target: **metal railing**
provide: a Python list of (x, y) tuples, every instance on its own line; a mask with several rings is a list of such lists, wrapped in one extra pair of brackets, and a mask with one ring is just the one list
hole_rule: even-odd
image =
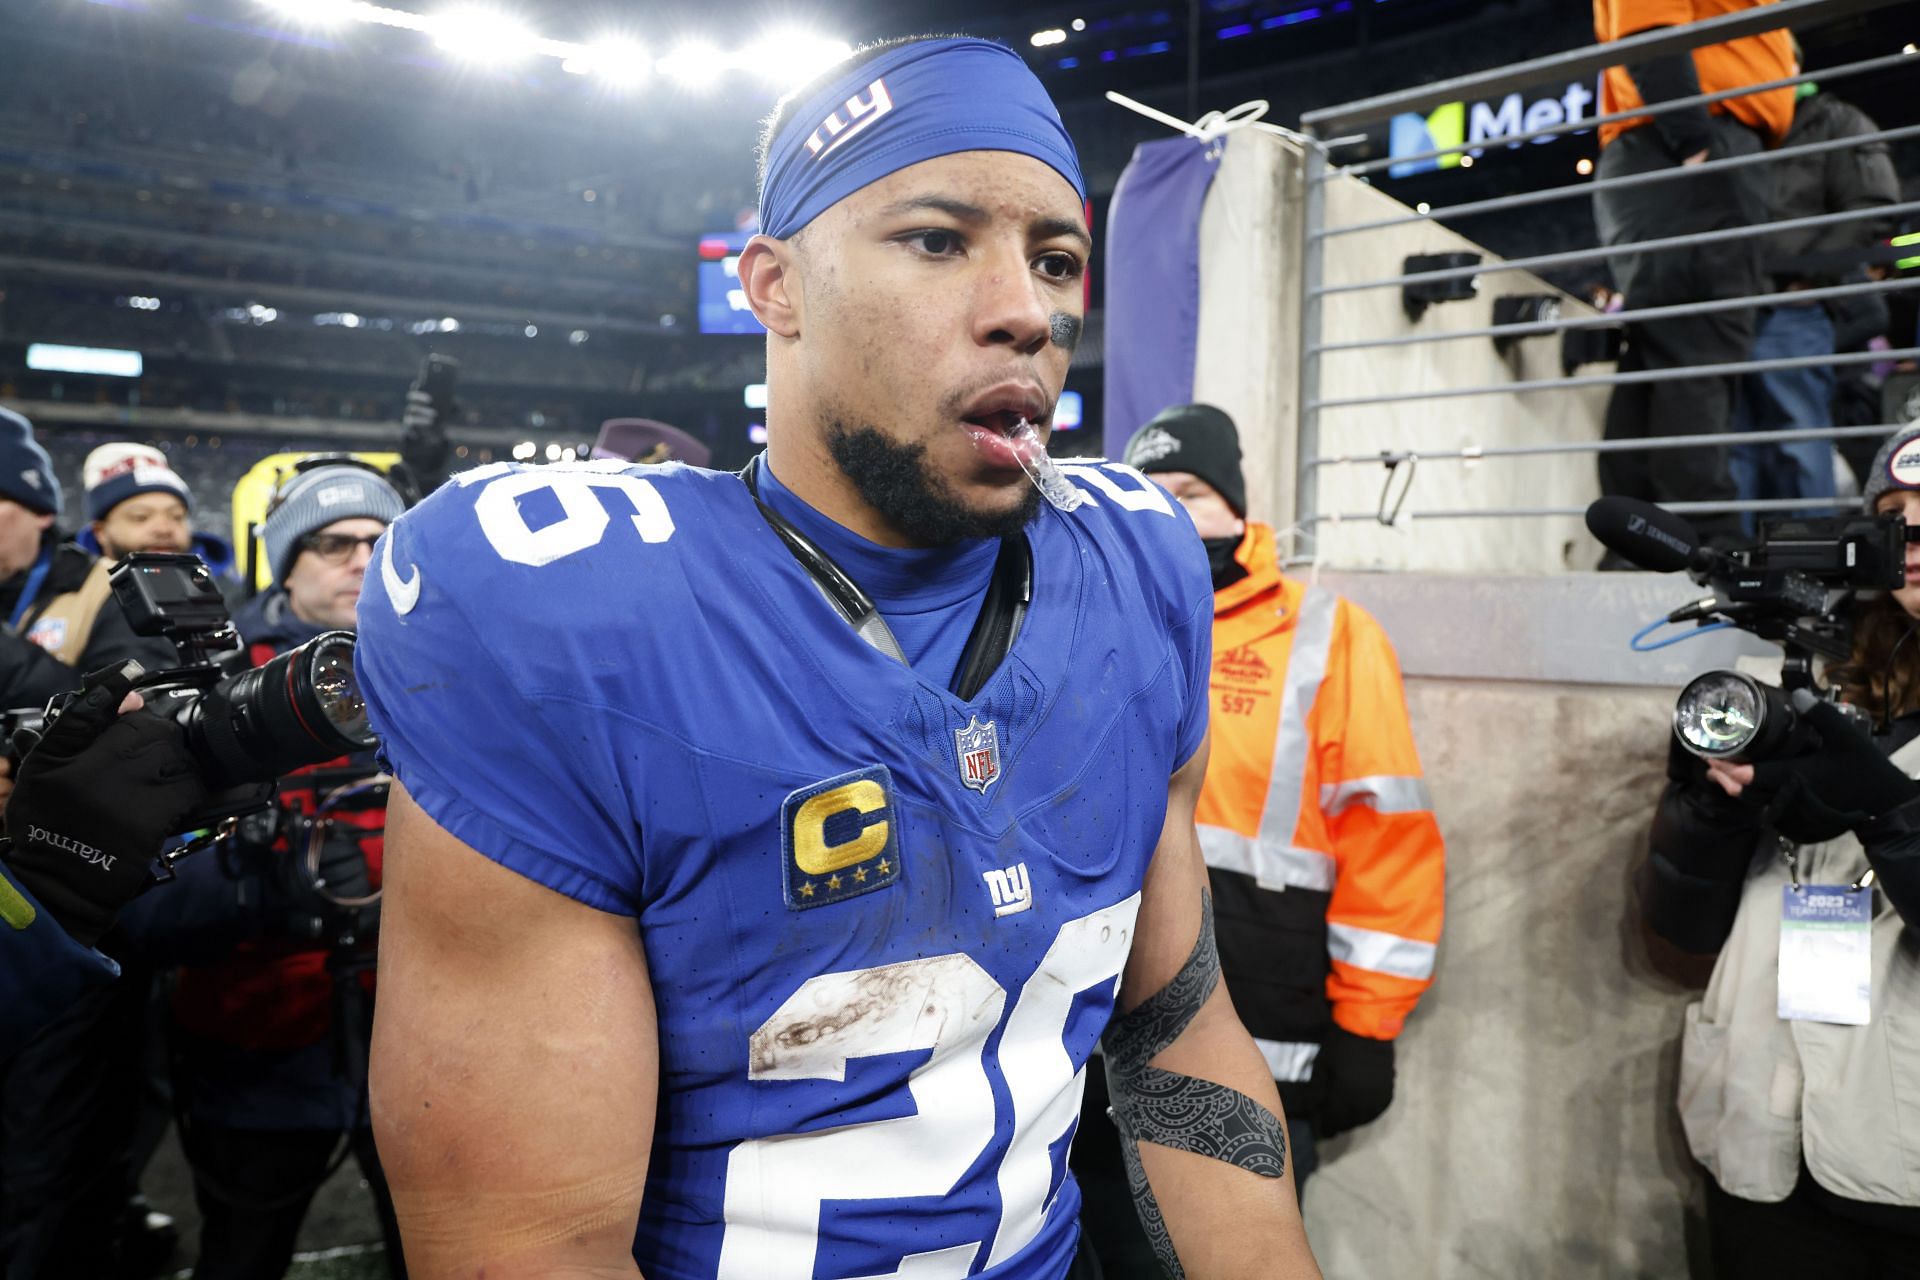
[[(1820, 24), (1889, 4), (1893, 0), (1779, 0), (1682, 27), (1661, 28), (1623, 39), (1306, 113), (1301, 130), (1315, 141), (1304, 153), (1296, 528), (1312, 539), (1321, 526), (1340, 522), (1574, 516), (1579, 507), (1525, 506), (1387, 511), (1396, 468), (1429, 460), (1473, 465), (1513, 458), (1866, 438), (1891, 433), (1904, 423), (1744, 432), (1721, 431), (1617, 440), (1557, 440), (1487, 447), (1322, 450), (1324, 417), (1350, 408), (1509, 394), (1538, 394), (1745, 373), (1920, 359), (1920, 346), (1574, 376), (1521, 378), (1479, 385), (1324, 396), (1327, 357), (1341, 353), (1477, 339), (1505, 340), (1791, 303), (1816, 303), (1920, 288), (1920, 277), (1854, 282), (1636, 309), (1612, 314), (1552, 316), (1477, 327), (1326, 340), (1326, 302), (1337, 295), (1603, 262), (1609, 258), (1920, 213), (1920, 201), (1786, 219), (1640, 241), (1328, 284), (1328, 247), (1339, 238), (1589, 197), (1597, 190), (1648, 187), (1878, 142), (1892, 143), (1920, 137), (1920, 125), (1884, 128), (1867, 135), (1780, 148), (1652, 171), (1329, 226), (1330, 185), (1396, 166), (1485, 151), (1817, 81), (1823, 86), (1908, 65), (1920, 75), (1920, 56), (1905, 51), (1723, 91), (1704, 93), (1420, 152), (1339, 164), (1324, 141), (1401, 114), (1472, 98), (1486, 99), (1549, 80), (1570, 79), (1759, 32)], [(1387, 469), (1379, 511), (1322, 512), (1320, 475), (1328, 466), (1379, 463)], [(1770, 512), (1832, 508), (1833, 498), (1665, 503), (1675, 513)]]

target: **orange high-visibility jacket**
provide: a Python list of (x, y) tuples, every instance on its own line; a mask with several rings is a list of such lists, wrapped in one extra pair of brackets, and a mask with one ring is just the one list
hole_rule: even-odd
[[(1701, 92), (1710, 93), (1785, 78), (1793, 74), (1793, 53), (1790, 32), (1780, 29), (1694, 49), (1692, 55)], [(1596, 38), (1605, 44), (1656, 27), (1679, 26), (1754, 7), (1767, 0), (1594, 0)], [(1769, 146), (1779, 146), (1792, 124), (1795, 89), (1786, 87), (1728, 99), (1709, 105), (1710, 112), (1727, 114), (1763, 134)], [(1639, 90), (1624, 67), (1610, 67), (1604, 72), (1600, 105), (1603, 115), (1645, 106)], [(1649, 116), (1600, 125), (1599, 134), (1603, 147), (1625, 130), (1652, 123)]]
[(1272, 528), (1252, 522), (1235, 557), (1250, 575), (1216, 593), (1211, 700), (1211, 757), (1198, 810), (1199, 837), (1214, 886), (1223, 969), (1230, 994), (1279, 1081), (1306, 1080), (1330, 1019), (1355, 1035), (1391, 1040), (1431, 982), (1443, 917), (1444, 849), (1415, 750), (1397, 659), (1383, 631), (1367, 612), (1327, 591), (1282, 577)]

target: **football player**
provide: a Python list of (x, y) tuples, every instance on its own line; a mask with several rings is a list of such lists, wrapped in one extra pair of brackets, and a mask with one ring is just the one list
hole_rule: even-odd
[(1299, 1223), (1271, 1077), (1220, 986), (1193, 812), (1205, 767), (1211, 613), (1208, 565), (1186, 517), (1137, 471), (1110, 464), (1053, 467), (1041, 442), (1081, 327), (1089, 238), (1079, 164), (1051, 101), (1018, 55), (989, 41), (933, 37), (867, 48), (782, 103), (764, 139), (760, 226), (739, 260), (739, 284), (767, 331), (769, 450), (741, 475), (611, 460), (537, 469), (497, 463), (459, 476), (392, 527), (360, 610), (361, 680), (392, 771), (381, 989), (373, 1051), (373, 1111), (413, 1277), (648, 1276), (654, 1280), (1090, 1276), (1066, 1160), (1088, 1059), (1101, 1043), (1142, 1217), (1171, 1275), (1262, 1278), (1317, 1275)]

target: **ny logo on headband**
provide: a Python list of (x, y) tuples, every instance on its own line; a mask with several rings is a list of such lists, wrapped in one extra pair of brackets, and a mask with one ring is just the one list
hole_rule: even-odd
[(883, 79), (875, 79), (866, 89), (864, 96), (857, 93), (845, 101), (844, 108), (832, 111), (806, 141), (807, 150), (815, 159), (828, 154), (870, 126), (891, 110), (893, 105)]

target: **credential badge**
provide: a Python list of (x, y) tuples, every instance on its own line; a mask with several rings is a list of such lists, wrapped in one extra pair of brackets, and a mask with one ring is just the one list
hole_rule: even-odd
[(957, 729), (955, 733), (960, 779), (964, 786), (984, 794), (1001, 774), (1001, 757), (996, 722), (991, 720), (982, 724), (975, 715), (965, 727)]

